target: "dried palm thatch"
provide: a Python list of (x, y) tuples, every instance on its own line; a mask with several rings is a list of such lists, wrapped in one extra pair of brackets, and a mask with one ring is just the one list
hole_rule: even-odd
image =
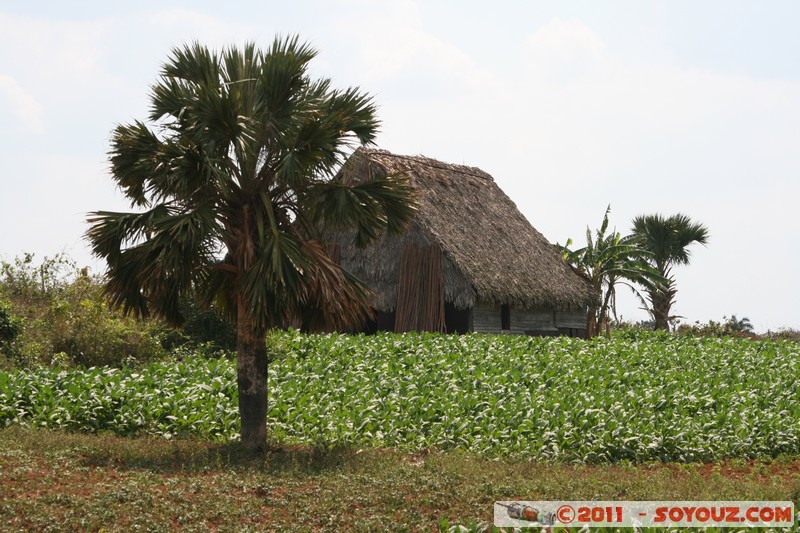
[[(371, 305), (379, 311), (390, 312), (408, 305), (404, 300), (410, 297), (401, 290), (398, 303), (398, 289), (410, 249), (430, 263), (437, 254), (418, 250), (433, 247), (441, 249), (444, 300), (459, 309), (473, 307), (477, 301), (493, 304), (508, 304), (516, 308), (545, 308), (557, 310), (583, 310), (597, 298), (586, 281), (572, 270), (555, 249), (524, 217), (510, 198), (503, 193), (490, 175), (477, 168), (448, 164), (424, 157), (395, 155), (383, 150), (361, 148), (354, 153), (342, 169), (340, 178), (347, 182), (359, 182), (389, 175), (405, 175), (417, 192), (418, 211), (406, 234), (400, 237), (386, 236), (364, 250), (354, 247), (352, 233), (343, 232), (330, 236), (335, 243), (341, 266), (361, 280), (375, 292)], [(437, 304), (435, 298), (425, 306)]]
[(437, 245), (421, 247), (411, 243), (407, 243), (402, 253), (397, 294), (395, 332), (422, 330), (445, 333), (443, 286), (444, 280), (441, 248)]

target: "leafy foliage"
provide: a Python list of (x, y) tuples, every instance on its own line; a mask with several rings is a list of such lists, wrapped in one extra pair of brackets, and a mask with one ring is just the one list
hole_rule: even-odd
[(782, 328), (775, 331), (768, 331), (765, 335), (766, 338), (777, 340), (783, 340), (787, 341), (800, 342), (800, 330), (791, 328)]
[(355, 88), (334, 89), (329, 79), (311, 79), (307, 69), (317, 51), (295, 37), (276, 39), (264, 53), (252, 44), (216, 52), (196, 43), (173, 50), (151, 92), (150, 125), (139, 121), (114, 129), (110, 156), (113, 178), (138, 212), (97, 212), (90, 214), (88, 236), (93, 252), (108, 263), (106, 290), (113, 305), (140, 316), (154, 314), (177, 324), (184, 320), (179, 303), (188, 295), (198, 296), (204, 306), (214, 304), (236, 320), (239, 394), (243, 443), (251, 448), (263, 447), (266, 439), (267, 364), (264, 337), (268, 328), (293, 323), (310, 330), (345, 329), (364, 323), (371, 314), (368, 288), (334, 262), (322, 237), (324, 228), (354, 227), (358, 245), (362, 246), (385, 232), (399, 233), (413, 214), (412, 188), (403, 177), (385, 176), (362, 183), (345, 183), (337, 172), (345, 159), (357, 146), (372, 143), (379, 127), (372, 98)]
[(154, 364), (139, 372), (128, 368), (96, 367), (65, 370), (56, 368), (19, 371), (13, 374), (0, 374), (0, 416), (7, 424), (15, 420), (22, 420), (37, 426), (92, 432), (108, 429), (122, 435), (149, 433), (168, 438), (177, 435), (201, 435), (212, 440), (226, 440), (236, 433), (238, 425), (235, 400), (235, 370), (228, 360), (207, 358), (174, 364)]
[(277, 39), (265, 53), (250, 44), (218, 53), (196, 43), (173, 51), (151, 93), (150, 125), (140, 122), (118, 126), (112, 134), (111, 175), (138, 212), (122, 213), (101, 211), (90, 214), (88, 237), (94, 253), (108, 262), (107, 292), (113, 304), (143, 317), (152, 313), (182, 323), (181, 297), (192, 293), (207, 305), (213, 302), (232, 316), (245, 311), (261, 332), (269, 327), (292, 320), (302, 320), (312, 308), (323, 323), (344, 328), (369, 314), (364, 287), (331, 260), (319, 234), (321, 225), (356, 227), (358, 242), (365, 244), (386, 230), (399, 232), (413, 212), (408, 184), (402, 179), (389, 176), (358, 185), (344, 184), (335, 174), (353, 147), (374, 141), (378, 124), (372, 99), (354, 88), (334, 90), (329, 79), (312, 80), (306, 70), (317, 51), (295, 38)]
[(587, 337), (592, 337), (605, 330), (606, 334), (610, 334), (610, 310), (616, 317), (616, 285), (620, 283), (625, 284), (638, 294), (633, 284), (641, 284), (647, 286), (664, 281), (659, 272), (647, 263), (652, 254), (643, 248), (632, 236), (622, 237), (616, 230), (608, 232), (610, 205), (606, 211), (600, 227), (593, 238), (591, 230), (587, 227), (586, 234), (586, 247), (574, 250), (569, 248), (572, 243), (570, 238), (564, 246), (557, 245), (566, 260), (576, 267), (579, 271), (587, 277), (599, 298), (598, 302), (589, 308), (587, 318)]
[(677, 290), (672, 272), (673, 266), (688, 264), (691, 256), (689, 246), (695, 243), (704, 245), (708, 243), (709, 233), (707, 227), (693, 221), (687, 216), (679, 213), (666, 218), (659, 214), (638, 216), (633, 221), (632, 233), (636, 242), (651, 254), (647, 262), (659, 272), (663, 280), (646, 287), (649, 303), (648, 309), (653, 317), (656, 329), (669, 330), (669, 322), (679, 317), (671, 315), (671, 309), (674, 303)]
[[(800, 453), (800, 391), (795, 380), (800, 373), (800, 344), (780, 341), (682, 336), (642, 331), (628, 331), (609, 339), (601, 337), (591, 340), (482, 335), (385, 334), (369, 336), (274, 334), (284, 356), (269, 367), (272, 400), (268, 414), (274, 440), (332, 445), (387, 446), (416, 451), (432, 447), (464, 449), (492, 456), (518, 456), (592, 463), (620, 461), (704, 461), (730, 457), (758, 457)], [(195, 435), (219, 441), (237, 438), (235, 367), (228, 359), (191, 358), (177, 365), (154, 364), (144, 368), (16, 371), (0, 374), (0, 425), (19, 423), (93, 431), (110, 430), (120, 434), (146, 433), (167, 436)]]
[(140, 322), (109, 309), (102, 293), (102, 280), (89, 274), (88, 269), (80, 269), (64, 254), (44, 258), (38, 263), (32, 254), (26, 254), (12, 263), (4, 262), (0, 265), (0, 295), (7, 300), (8, 332), (14, 334), (0, 345), (0, 351), (16, 366), (28, 366), (50, 363), (55, 356), (63, 364), (101, 365), (118, 364), (127, 359), (143, 362), (166, 356), (164, 342), (178, 334), (161, 322), (150, 320)]
[(732, 336), (750, 338), (756, 338), (754, 331), (754, 327), (749, 318), (745, 317), (739, 319), (735, 314), (728, 317), (723, 315), (723, 320), (719, 322), (711, 320), (707, 323), (703, 324), (698, 321), (691, 325), (687, 324), (682, 324), (677, 327), (677, 333), (688, 334), (700, 336), (712, 336), (719, 337)]
[(195, 299), (189, 296), (182, 299), (179, 305), (180, 311), (185, 320), (181, 328), (184, 338), (188, 343), (197, 344), (212, 343), (219, 348), (229, 350), (234, 350), (236, 346), (236, 330), (234, 321), (226, 314), (214, 307), (204, 308), (198, 305)]
[(20, 320), (13, 316), (10, 312), (7, 305), (0, 302), (0, 349), (5, 345), (12, 343), (20, 333), (21, 327)]

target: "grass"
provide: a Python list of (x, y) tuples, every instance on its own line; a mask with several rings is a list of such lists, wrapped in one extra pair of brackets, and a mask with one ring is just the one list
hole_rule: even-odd
[(219, 444), (194, 440), (132, 439), (103, 434), (91, 435), (13, 426), (0, 431), (0, 523), (5, 531), (168, 531), (305, 531), (309, 530), (350, 531), (435, 531), (445, 524), (491, 523), (494, 500), (520, 499), (533, 500), (588, 499), (621, 500), (800, 500), (800, 461), (797, 457), (762, 461), (736, 460), (707, 464), (577, 465), (488, 458), (462, 452), (403, 452), (380, 448), (277, 446), (264, 457), (244, 454), (235, 444)]

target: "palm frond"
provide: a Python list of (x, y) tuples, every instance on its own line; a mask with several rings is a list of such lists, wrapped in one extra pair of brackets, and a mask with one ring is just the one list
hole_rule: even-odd
[(373, 314), (368, 302), (372, 294), (369, 288), (334, 262), (321, 242), (317, 240), (306, 240), (304, 244), (304, 253), (310, 258), (309, 263), (314, 267), (304, 289), (303, 299), (295, 314), (306, 330), (313, 331), (347, 330), (361, 327)]
[(632, 232), (642, 245), (653, 253), (654, 261), (658, 265), (681, 264), (687, 264), (690, 256), (689, 246), (694, 243), (706, 245), (709, 237), (708, 229), (701, 224), (693, 222), (688, 216), (679, 213), (668, 218), (658, 214), (638, 216), (634, 218)]
[(97, 212), (90, 219), (91, 226), (87, 233), (94, 253), (108, 262), (106, 293), (114, 305), (141, 316), (146, 316), (152, 312), (174, 322), (182, 321), (178, 310), (179, 293), (193, 284), (199, 272), (215, 255), (218, 229), (211, 210), (202, 208), (187, 212), (178, 212), (174, 207), (159, 205), (144, 213), (125, 213)]
[(137, 206), (147, 206), (150, 201), (145, 193), (145, 188), (148, 180), (169, 171), (160, 155), (163, 147), (160, 139), (143, 123), (136, 121), (133, 125), (127, 126), (121, 125), (117, 126), (112, 134), (112, 147), (110, 152), (111, 172), (113, 178), (133, 204)]
[(125, 249), (147, 238), (152, 231), (154, 220), (170, 215), (170, 207), (164, 204), (158, 204), (148, 211), (137, 213), (131, 213), (100, 211), (89, 214), (90, 229), (86, 232), (86, 236), (90, 242), (93, 254), (101, 258), (113, 260)]
[(212, 50), (195, 41), (182, 47), (174, 48), (170, 57), (162, 68), (162, 76), (185, 81), (193, 86), (210, 88), (219, 87), (220, 81), (220, 67), (218, 55)]
[(390, 177), (350, 186), (331, 178), (353, 146), (373, 142), (379, 124), (373, 99), (354, 87), (336, 91), (329, 79), (310, 79), (307, 66), (318, 52), (295, 36), (278, 37), (264, 53), (250, 43), (216, 52), (196, 43), (173, 49), (150, 93), (150, 124), (135, 122), (115, 128), (110, 155), (112, 175), (134, 205), (145, 210), (135, 213), (97, 212), (90, 214), (87, 235), (94, 253), (108, 262), (107, 290), (114, 304), (141, 315), (155, 313), (179, 321), (177, 302), (181, 294), (191, 292), (205, 302), (235, 311), (241, 301), (262, 329), (301, 315), (319, 328), (324, 323), (345, 326), (368, 316), (366, 289), (332, 262), (318, 243), (322, 226), (355, 227), (361, 244), (376, 239), (384, 232), (400, 233), (415, 211), (411, 188), (403, 179)]
[(365, 246), (380, 236), (384, 230), (396, 235), (402, 232), (416, 210), (413, 189), (404, 177), (388, 176), (351, 185), (336, 181), (321, 183), (308, 190), (304, 201), (308, 203), (310, 211), (314, 214), (312, 221), (317, 225), (333, 229), (356, 228), (355, 238), (357, 246)]

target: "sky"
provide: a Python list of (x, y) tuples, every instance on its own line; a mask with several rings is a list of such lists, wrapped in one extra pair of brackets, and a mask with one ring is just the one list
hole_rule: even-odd
[[(686, 322), (720, 320), (725, 316), (748, 317), (759, 331), (800, 326), (800, 221), (796, 209), (800, 193), (800, 4), (795, 1), (504, 1), (390, 0), (202, 1), (10, 1), (0, 4), (0, 259), (10, 261), (28, 251), (40, 258), (62, 252), (100, 272), (104, 265), (91, 256), (83, 237), (87, 211), (129, 209), (109, 177), (107, 155), (112, 128), (147, 116), (149, 89), (172, 48), (194, 40), (216, 48), (251, 41), (265, 49), (277, 35), (297, 34), (319, 50), (310, 75), (331, 78), (335, 87), (357, 86), (374, 96), (382, 124), (377, 146), (401, 154), (417, 154), (487, 170), (533, 225), (552, 242), (583, 244), (586, 227), (598, 228), (607, 205), (611, 205), (611, 225), (625, 235), (635, 215), (683, 213), (710, 228), (709, 244), (692, 248), (691, 265), (675, 269), (678, 292), (674, 311)], [(618, 311), (627, 321), (647, 318), (634, 297), (621, 288)]]

